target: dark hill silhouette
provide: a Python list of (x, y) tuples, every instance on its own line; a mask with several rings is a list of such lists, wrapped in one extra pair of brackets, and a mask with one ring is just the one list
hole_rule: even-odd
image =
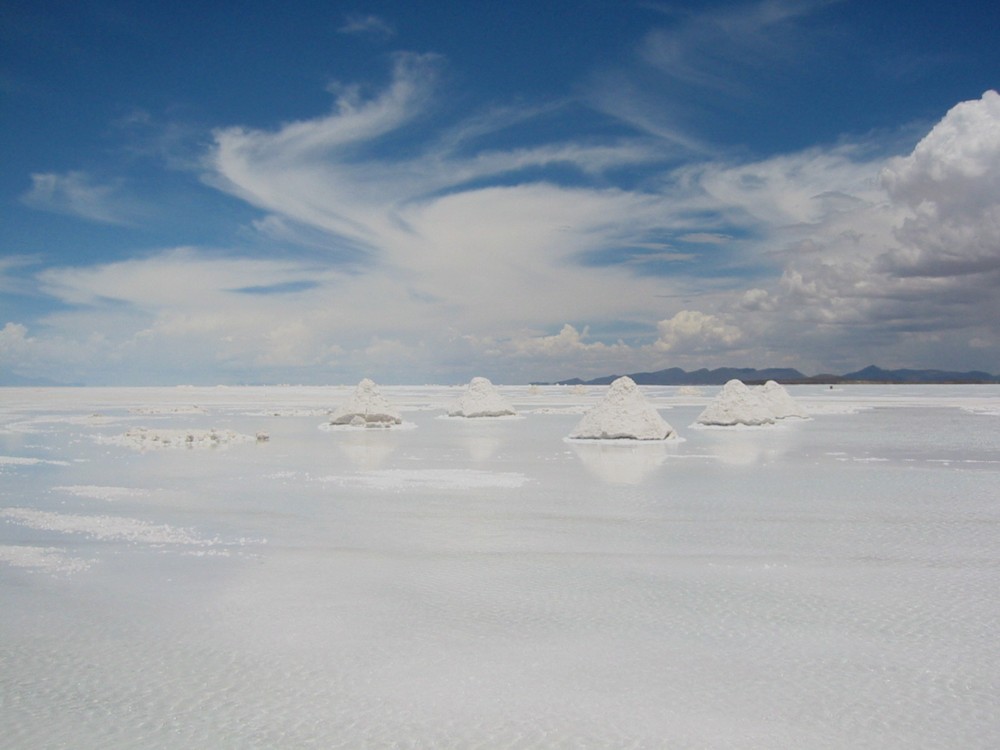
[[(735, 378), (749, 384), (755, 384), (773, 380), (786, 384), (884, 383), (909, 384), (967, 384), (1000, 383), (1000, 376), (981, 371), (960, 372), (931, 369), (907, 369), (885, 370), (873, 364), (861, 370), (843, 375), (823, 374), (808, 376), (793, 368), (734, 368), (728, 367), (709, 370), (704, 368), (689, 372), (676, 367), (650, 372), (634, 373), (627, 375), (640, 385), (722, 385)], [(575, 378), (556, 382), (560, 385), (608, 385), (620, 375), (609, 375), (587, 380)]]

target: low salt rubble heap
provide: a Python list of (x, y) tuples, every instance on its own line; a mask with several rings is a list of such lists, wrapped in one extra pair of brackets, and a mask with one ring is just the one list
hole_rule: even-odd
[(334, 411), (330, 420), (330, 425), (348, 425), (370, 427), (388, 427), (401, 424), (402, 419), (398, 411), (386, 400), (372, 380), (365, 378), (359, 383), (351, 397)]
[(716, 426), (748, 425), (753, 426), (772, 424), (776, 421), (791, 418), (808, 418), (807, 413), (788, 393), (781, 385), (772, 380), (761, 387), (751, 389), (738, 379), (728, 381), (719, 394), (696, 419), (697, 424)]
[(502, 398), (493, 385), (486, 377), (475, 377), (470, 382), (466, 390), (453, 407), (448, 411), (448, 415), (453, 417), (482, 418), (510, 416), (516, 416), (516, 410)]
[(149, 429), (140, 427), (131, 429), (122, 435), (103, 439), (101, 442), (142, 450), (154, 448), (212, 448), (239, 443), (266, 442), (270, 439), (267, 433), (259, 432), (255, 435), (247, 435), (230, 430), (202, 429)]
[(678, 437), (674, 430), (645, 399), (635, 382), (625, 375), (613, 382), (603, 400), (586, 413), (569, 437), (573, 439), (608, 439), (663, 440)]
[(722, 390), (697, 418), (695, 423), (710, 426), (730, 426), (739, 425), (756, 426), (775, 423), (775, 417), (769, 407), (758, 394), (738, 379), (732, 379), (726, 383)]
[(679, 387), (676, 393), (677, 396), (685, 397), (700, 396), (702, 395), (702, 391), (701, 387), (688, 385)]
[(768, 380), (759, 391), (762, 399), (770, 409), (777, 420), (792, 418), (808, 419), (808, 413), (792, 397), (783, 386), (773, 380)]

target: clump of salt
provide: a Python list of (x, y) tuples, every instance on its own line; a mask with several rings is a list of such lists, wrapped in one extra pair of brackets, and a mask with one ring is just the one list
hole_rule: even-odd
[(396, 424), (401, 424), (402, 419), (399, 413), (385, 398), (372, 380), (365, 378), (359, 383), (351, 397), (334, 411), (330, 420), (330, 425), (350, 425), (370, 427), (386, 427)]
[(674, 430), (645, 399), (635, 381), (624, 375), (613, 382), (603, 400), (586, 413), (569, 437), (573, 439), (610, 439), (663, 440), (678, 437)]
[(123, 435), (106, 438), (99, 438), (100, 442), (108, 443), (143, 450), (154, 448), (212, 448), (225, 445), (257, 441), (262, 442), (261, 438), (235, 432), (231, 430), (218, 430), (214, 429), (204, 430), (154, 429), (139, 427), (130, 429)]
[(471, 380), (463, 394), (448, 412), (449, 416), (473, 418), (512, 416), (516, 415), (516, 410), (502, 398), (493, 385), (486, 377), (476, 377)]
[(697, 418), (695, 423), (711, 426), (727, 426), (740, 425), (757, 426), (775, 423), (775, 417), (770, 408), (760, 396), (758, 392), (752, 390), (738, 379), (732, 379), (725, 384), (722, 390)]
[(769, 380), (760, 388), (759, 393), (763, 401), (770, 409), (775, 419), (799, 418), (804, 419), (808, 418), (808, 414), (794, 398), (788, 393), (786, 389), (774, 380)]

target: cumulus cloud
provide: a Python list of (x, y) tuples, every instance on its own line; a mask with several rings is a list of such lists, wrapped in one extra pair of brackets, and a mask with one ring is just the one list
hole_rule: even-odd
[(879, 267), (890, 273), (912, 276), (953, 276), (988, 272), (1000, 269), (1000, 94), (988, 90), (981, 99), (958, 104), (924, 137), (909, 156), (892, 159), (881, 173), (881, 181), (891, 199), (912, 212), (895, 231), (898, 245), (880, 258)]
[[(57, 321), (31, 328), (19, 322), (7, 322), (0, 331), (0, 378), (12, 373), (24, 377), (41, 377), (59, 382), (77, 382), (83, 374), (93, 375), (107, 368), (112, 350), (108, 337), (102, 330), (91, 325), (95, 321), (75, 319), (66, 321), (66, 326)], [(112, 326), (103, 330), (112, 331)]]
[(795, 155), (782, 156), (785, 166), (775, 170), (775, 163), (742, 165), (737, 172), (756, 176), (749, 189), (728, 170), (714, 166), (696, 175), (716, 197), (756, 218), (769, 243), (778, 283), (757, 283), (729, 308), (749, 311), (759, 345), (800, 351), (805, 366), (830, 368), (829, 352), (843, 352), (849, 366), (867, 361), (884, 361), (891, 350), (900, 366), (931, 361), (942, 367), (991, 367), (984, 356), (997, 342), (994, 323), (1000, 312), (994, 289), (1000, 284), (1000, 149), (1000, 96), (988, 91), (982, 98), (958, 104), (908, 154), (886, 160), (853, 158), (854, 152), (842, 146), (827, 152), (814, 151), (794, 168)]
[(21, 324), (8, 321), (0, 331), (0, 356), (6, 361), (11, 361), (29, 345), (29, 340), (26, 327)]
[(655, 349), (665, 352), (681, 349), (701, 351), (715, 347), (727, 348), (740, 341), (742, 334), (739, 328), (725, 321), (718, 316), (693, 310), (682, 310), (669, 319), (663, 320), (657, 324), (658, 338), (653, 345)]
[(757, 288), (753, 288), (746, 291), (739, 300), (739, 306), (743, 309), (748, 311), (769, 310), (774, 310), (774, 302), (767, 290)]
[(514, 342), (514, 349), (519, 353), (533, 355), (555, 355), (559, 356), (584, 352), (596, 352), (605, 353), (625, 350), (625, 345), (620, 342), (611, 346), (599, 341), (585, 342), (591, 333), (586, 325), (581, 333), (575, 327), (567, 323), (562, 328), (558, 334), (524, 339)]

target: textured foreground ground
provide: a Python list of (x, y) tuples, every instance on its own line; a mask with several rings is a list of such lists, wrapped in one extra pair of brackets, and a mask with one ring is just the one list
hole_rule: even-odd
[(441, 418), (462, 389), (383, 388), (404, 414), (402, 430), (322, 429), (325, 413), (346, 398), (351, 388), (0, 389), (0, 720), (5, 748), (587, 747), (710, 748), (994, 748), (1000, 746), (1000, 595), (1000, 387), (898, 387), (790, 388), (814, 419), (765, 428), (697, 429), (689, 426), (717, 389), (682, 398), (672, 387), (643, 390), (684, 440), (670, 445), (578, 444), (562, 440), (603, 390), (501, 388), (521, 417), (486, 422)]

